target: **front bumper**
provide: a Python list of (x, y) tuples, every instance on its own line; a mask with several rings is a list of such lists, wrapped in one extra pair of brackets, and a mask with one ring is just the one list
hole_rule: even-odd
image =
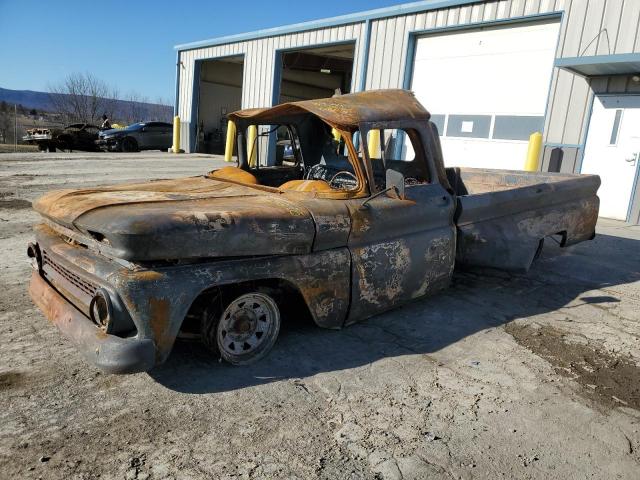
[(50, 321), (68, 338), (74, 343), (88, 361), (107, 373), (136, 373), (150, 370), (155, 364), (156, 349), (154, 343), (151, 339), (131, 338), (123, 338), (105, 333), (57, 292), (38, 272), (34, 271), (31, 278), (29, 292), (32, 299)]
[(114, 151), (119, 150), (121, 139), (117, 137), (115, 138), (108, 138), (106, 139), (102, 138), (94, 141), (97, 147), (102, 150), (110, 151)]

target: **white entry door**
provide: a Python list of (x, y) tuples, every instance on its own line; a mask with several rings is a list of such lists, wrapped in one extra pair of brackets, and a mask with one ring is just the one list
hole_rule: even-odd
[(636, 181), (637, 171), (640, 160), (640, 96), (600, 96), (595, 98), (587, 138), (581, 172), (600, 175), (602, 183), (598, 193), (600, 200), (600, 216), (614, 219), (627, 220), (633, 189)]

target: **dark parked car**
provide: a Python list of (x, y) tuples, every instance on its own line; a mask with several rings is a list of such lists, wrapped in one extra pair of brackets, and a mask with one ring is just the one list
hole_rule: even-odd
[(99, 132), (99, 137), (96, 143), (101, 149), (108, 151), (116, 151), (133, 152), (141, 150), (162, 150), (166, 151), (172, 144), (172, 134), (173, 128), (172, 124), (163, 122), (139, 122), (131, 125), (123, 129), (112, 129)]
[(38, 145), (39, 150), (54, 152), (58, 149), (71, 151), (72, 150), (95, 151), (98, 149), (95, 143), (98, 138), (99, 127), (89, 124), (79, 123), (69, 125), (62, 128), (36, 128), (27, 130), (27, 134), (22, 138), (26, 143)]

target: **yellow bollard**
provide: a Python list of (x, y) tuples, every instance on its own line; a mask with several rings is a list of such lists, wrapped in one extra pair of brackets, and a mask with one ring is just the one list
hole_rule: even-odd
[(367, 140), (369, 157), (371, 159), (377, 159), (381, 158), (380, 149), (380, 130), (371, 130), (368, 132), (368, 136)]
[(173, 140), (172, 153), (181, 153), (180, 146), (180, 117), (175, 115), (173, 125)]
[(229, 120), (227, 124), (227, 130), (225, 150), (225, 155), (224, 160), (227, 162), (231, 162), (233, 153), (235, 136), (236, 134), (236, 127), (233, 121)]
[(257, 133), (257, 125), (251, 125), (248, 129), (247, 142), (247, 146), (248, 162), (250, 167), (255, 168), (257, 161), (257, 147), (256, 143)]
[(542, 144), (542, 134), (539, 132), (535, 132), (530, 135), (526, 159), (524, 169), (525, 171), (534, 172), (539, 170), (539, 160)]

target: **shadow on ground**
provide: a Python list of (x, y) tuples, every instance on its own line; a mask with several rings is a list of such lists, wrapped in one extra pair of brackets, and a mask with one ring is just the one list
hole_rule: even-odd
[(194, 394), (228, 391), (285, 379), (304, 378), (318, 373), (342, 370), (370, 364), (381, 358), (415, 354), (430, 354), (477, 332), (505, 324), (517, 318), (525, 318), (554, 311), (572, 302), (606, 305), (621, 302), (620, 298), (611, 292), (593, 291), (640, 280), (640, 241), (599, 234), (595, 240), (565, 250), (548, 241), (541, 257), (528, 274), (515, 275), (493, 270), (477, 270), (469, 272), (456, 272), (451, 288), (432, 297), (423, 299), (339, 331), (324, 330), (306, 322), (285, 321), (277, 344), (268, 357), (251, 366), (233, 367), (212, 357), (206, 349), (196, 342), (178, 341), (168, 361), (151, 371), (152, 378), (169, 389)]

